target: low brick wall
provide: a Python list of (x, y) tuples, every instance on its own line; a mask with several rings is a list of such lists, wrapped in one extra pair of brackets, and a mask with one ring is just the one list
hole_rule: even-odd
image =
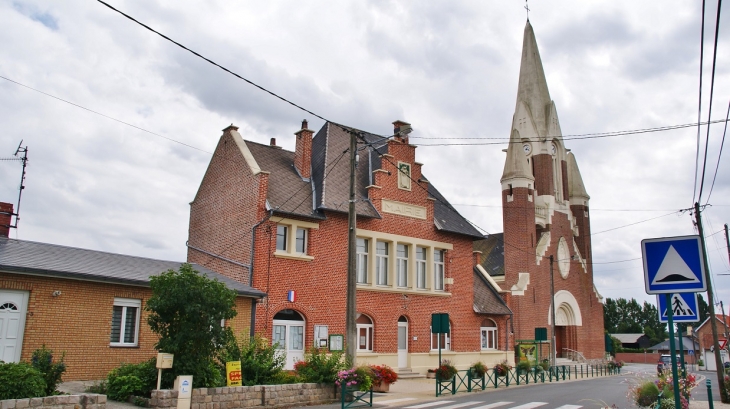
[[(199, 388), (192, 390), (191, 409), (226, 409), (268, 407), (278, 407), (300, 405), (308, 405), (330, 403), (336, 398), (334, 385), (304, 383), (306, 384), (262, 385), (243, 387)], [(165, 409), (177, 407), (178, 391), (170, 390), (153, 390), (149, 404), (151, 408)]]
[[(638, 363), (657, 364), (660, 358), (661, 354), (657, 353), (628, 353), (620, 352), (616, 354), (616, 359), (628, 363)], [(696, 364), (695, 355), (690, 355), (685, 352), (684, 359), (685, 363), (692, 364)], [(678, 349), (676, 354), (679, 355)]]
[(55, 409), (106, 409), (107, 396), (98, 394), (81, 394), (77, 395), (61, 395), (45, 397), (21, 399), (0, 400), (0, 409), (28, 409), (32, 408)]

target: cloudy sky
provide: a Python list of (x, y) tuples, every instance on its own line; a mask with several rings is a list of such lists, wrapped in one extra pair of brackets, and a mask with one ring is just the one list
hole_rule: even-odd
[[(0, 1), (0, 91), (0, 159), (11, 158), (21, 140), (28, 148), (29, 162), (18, 230), (10, 237), (164, 259), (185, 260), (189, 207), (222, 129), (233, 122), (246, 139), (267, 143), (272, 136), (286, 149), (294, 149), (294, 133), (306, 117), (314, 130), (324, 122), (272, 97), (175, 46), (93, 0)], [(410, 121), (415, 130), (411, 136), (426, 175), (467, 218), (488, 233), (502, 232), (500, 180), (514, 107), (526, 10), (523, 1), (277, 1), (202, 2), (109, 0), (112, 5), (235, 72), (331, 120), (379, 134), (390, 134), (394, 119)], [(590, 1), (533, 0), (530, 14), (552, 96), (566, 136), (687, 124), (697, 121), (701, 3), (681, 0), (643, 1), (628, 0)], [(595, 282), (603, 296), (656, 301), (644, 293), (640, 241), (645, 238), (696, 234), (690, 214), (676, 212), (693, 206), (697, 127), (661, 132), (565, 141), (575, 154), (591, 199)], [(730, 219), (730, 152), (724, 153), (703, 219), (716, 289), (725, 304), (730, 304), (730, 275), (727, 249), (721, 229)], [(721, 25), (712, 119), (724, 119), (730, 97), (730, 30), (727, 12)], [(0, 160), (0, 201), (17, 203), (21, 163)], [(723, 129), (721, 124), (711, 126), (702, 204), (707, 202), (717, 161)], [(702, 116), (707, 121), (715, 9), (708, 5)], [(707, 131), (701, 130), (703, 148)]]

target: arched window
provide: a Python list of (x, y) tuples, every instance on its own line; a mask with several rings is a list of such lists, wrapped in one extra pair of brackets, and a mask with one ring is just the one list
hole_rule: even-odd
[(486, 319), (482, 321), (480, 330), (481, 334), (481, 350), (496, 350), (498, 347), (498, 337), (497, 326), (493, 320), (490, 319)]
[(358, 347), (357, 346), (358, 351), (369, 352), (373, 352), (373, 339), (374, 333), (373, 328), (373, 322), (369, 316), (359, 313), (358, 312), (356, 320), (356, 324), (358, 337), (357, 343)]

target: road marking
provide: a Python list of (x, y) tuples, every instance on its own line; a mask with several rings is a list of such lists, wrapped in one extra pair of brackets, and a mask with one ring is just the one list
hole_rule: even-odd
[(579, 405), (578, 405), (566, 405), (555, 408), (557, 409), (579, 409), (583, 407)]
[(440, 405), (446, 403), (451, 403), (455, 401), (446, 400), (444, 401), (438, 401), (421, 404), (419, 405), (409, 406), (403, 409), (419, 409), (431, 407)]
[(514, 403), (512, 402), (496, 402), (490, 404), (473, 408), (471, 409), (491, 409), (510, 404)]
[(375, 404), (383, 404), (387, 405), (408, 401), (414, 400), (417, 398), (398, 398), (400, 399), (395, 399), (379, 401), (374, 401)]
[(455, 409), (478, 404), (483, 403), (485, 402), (483, 401), (468, 401), (470, 402), (466, 402), (447, 406), (445, 406), (438, 409)]
[(511, 409), (530, 409), (549, 404), (546, 402), (531, 402), (529, 403), (517, 406), (510, 408)]

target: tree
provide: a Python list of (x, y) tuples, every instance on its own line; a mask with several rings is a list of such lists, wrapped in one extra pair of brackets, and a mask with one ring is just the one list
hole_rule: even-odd
[(641, 305), (634, 299), (628, 300), (622, 298), (616, 299), (607, 298), (604, 307), (604, 328), (609, 334), (624, 333), (643, 333), (648, 336), (653, 344), (661, 342), (667, 337), (667, 330), (666, 325), (660, 322), (657, 309), (654, 305), (646, 302)]
[(148, 323), (153, 332), (159, 335), (159, 340), (155, 345), (156, 350), (174, 354), (174, 362), (172, 370), (166, 371), (165, 382), (170, 385), (170, 380), (179, 375), (193, 375), (193, 383), (195, 387), (214, 387), (222, 385), (222, 378), (214, 358), (233, 336), (232, 329), (221, 326), (222, 320), (228, 320), (236, 316), (235, 305), (236, 292), (217, 280), (210, 279), (194, 270), (190, 264), (183, 264), (178, 271), (170, 270), (150, 279), (152, 295), (144, 307), (149, 312)]

